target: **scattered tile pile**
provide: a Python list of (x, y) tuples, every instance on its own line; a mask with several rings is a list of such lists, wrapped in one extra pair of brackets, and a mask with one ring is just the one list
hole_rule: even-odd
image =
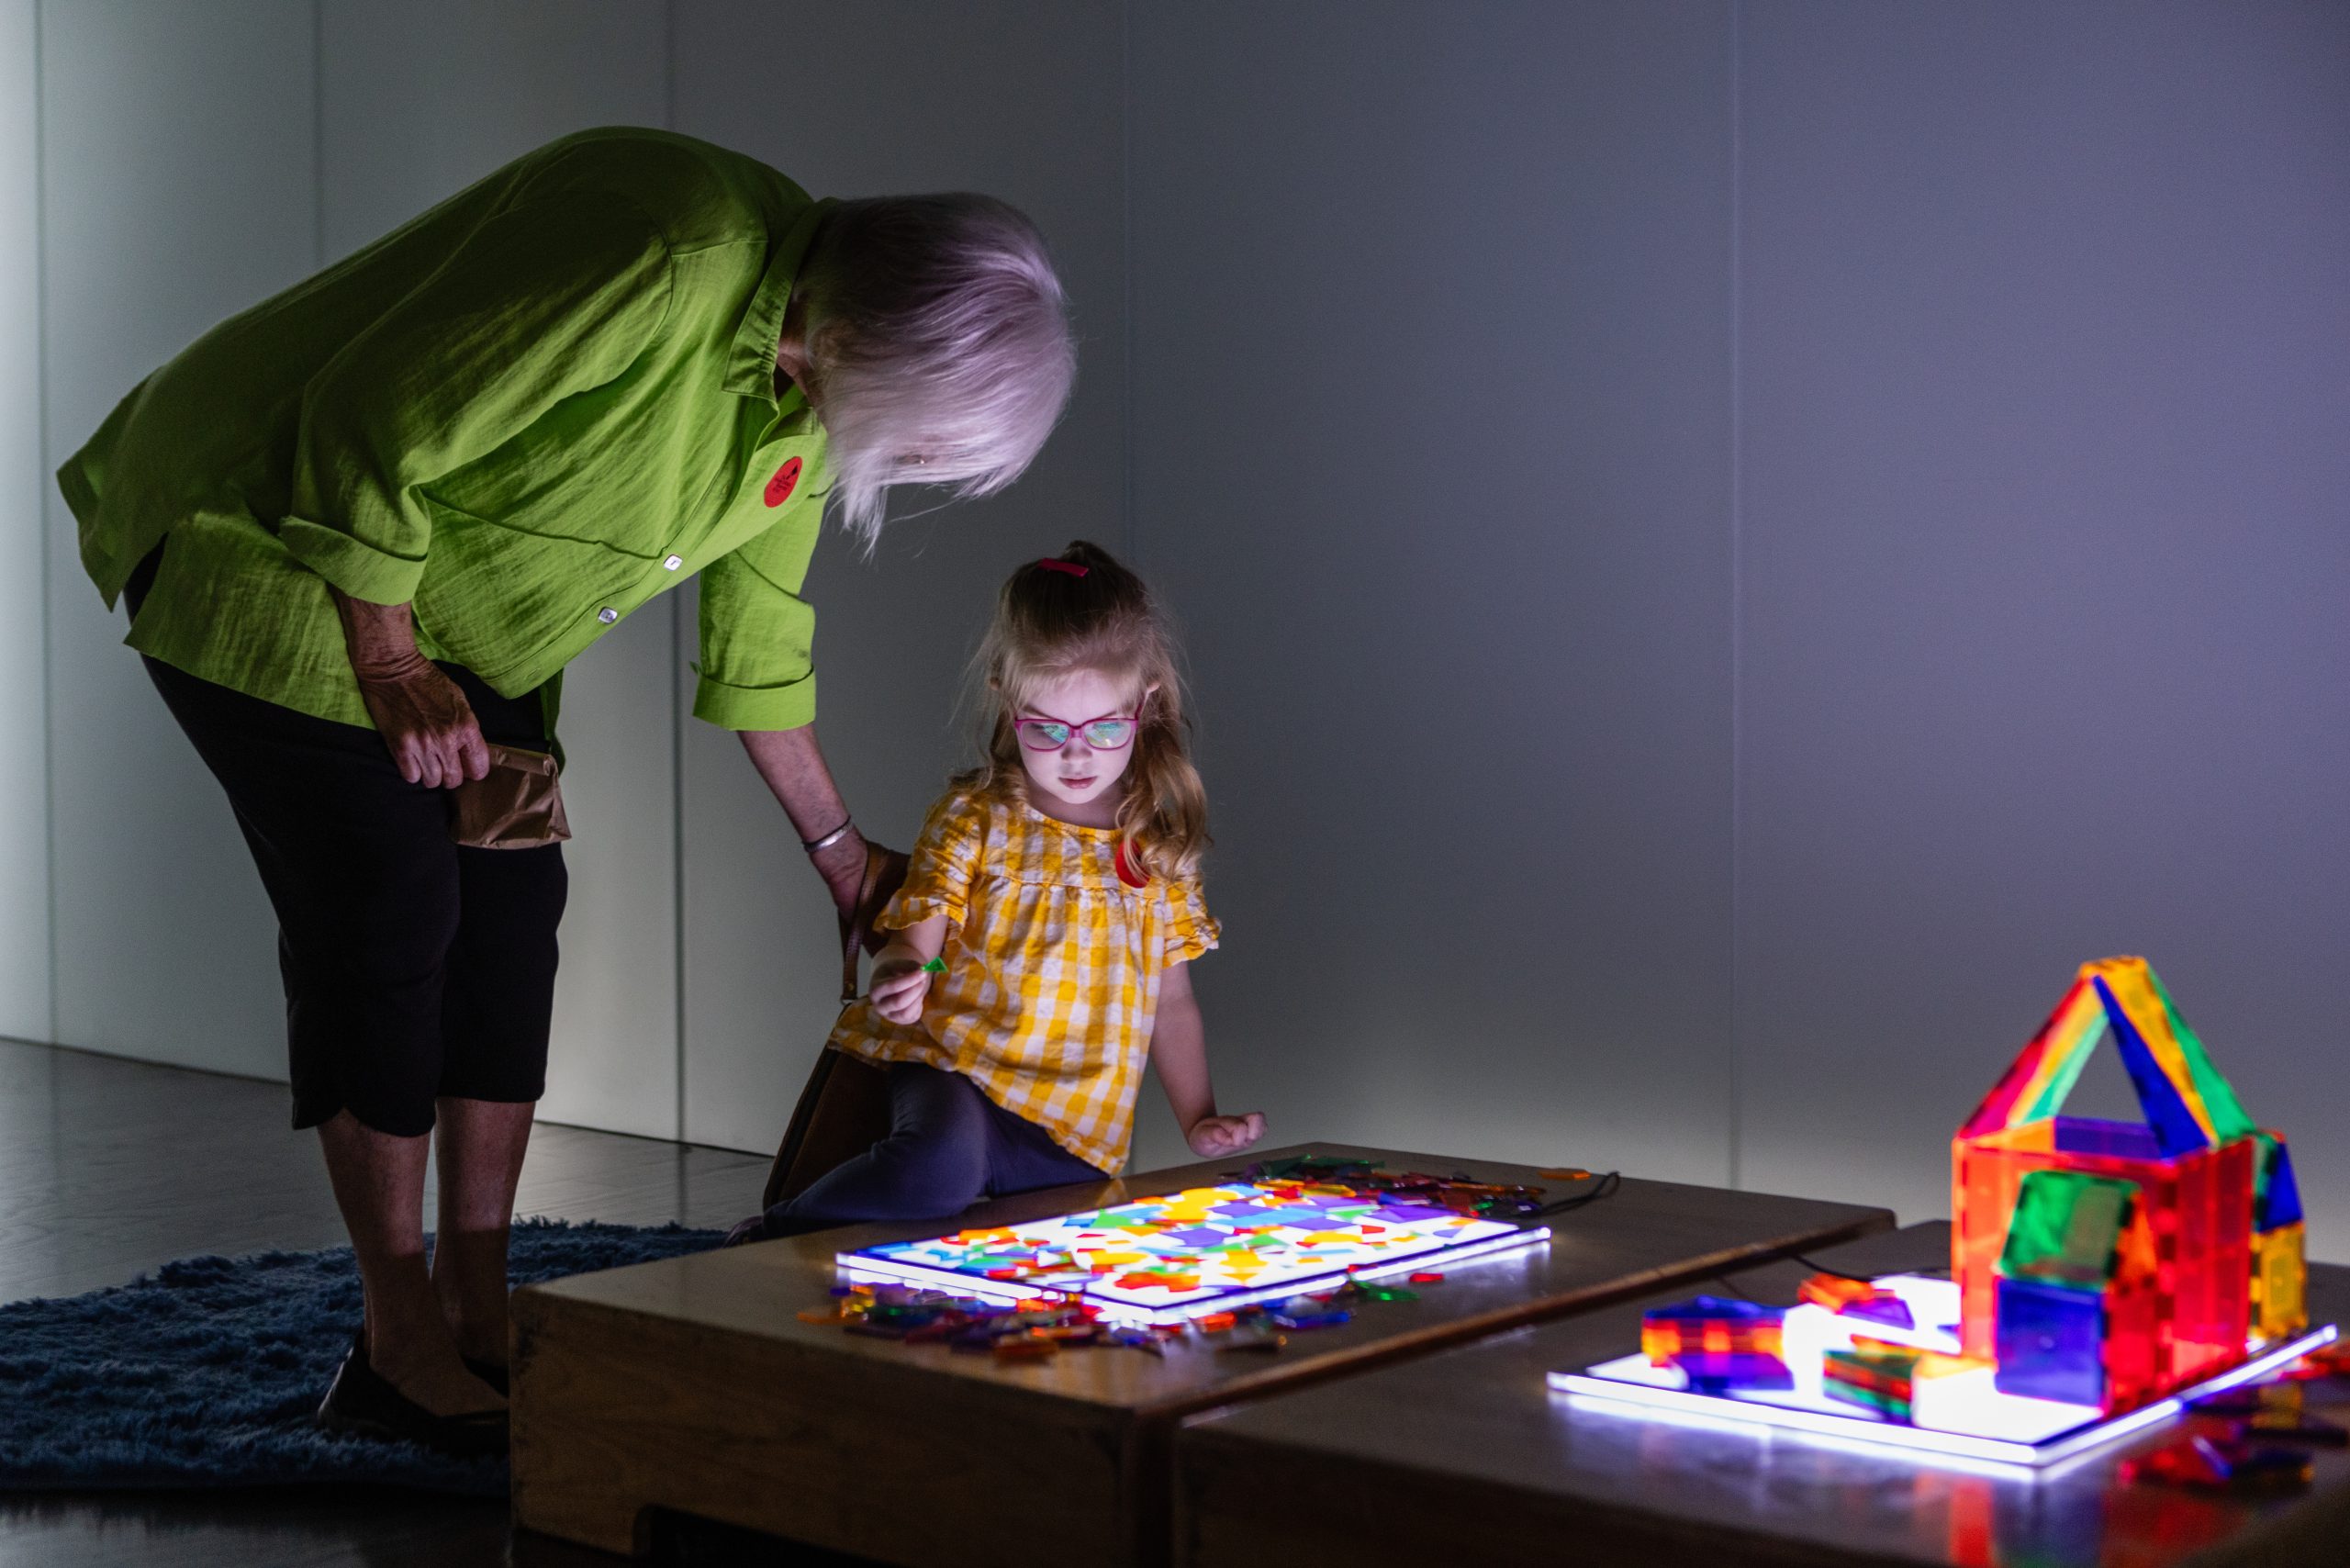
[[(1376, 1197), (1388, 1204), (1417, 1204), (1484, 1219), (1518, 1220), (1533, 1217), (1541, 1210), (1544, 1189), (1515, 1184), (1480, 1183), (1460, 1171), (1446, 1178), (1419, 1172), (1384, 1172), (1375, 1162), (1321, 1156), (1250, 1163), (1243, 1171), (1226, 1173), (1248, 1182), (1310, 1182), (1343, 1186), (1360, 1197)], [(1583, 1177), (1588, 1172), (1561, 1170), (1544, 1175)]]
[[(800, 1322), (841, 1325), (850, 1333), (913, 1344), (944, 1343), (956, 1351), (990, 1354), (1000, 1361), (1043, 1361), (1064, 1350), (1100, 1347), (1131, 1348), (1163, 1356), (1171, 1342), (1205, 1343), (1219, 1351), (1273, 1352), (1284, 1348), (1289, 1333), (1336, 1327), (1350, 1321), (1360, 1305), (1415, 1301), (1418, 1293), (1408, 1286), (1350, 1279), (1337, 1289), (1202, 1316), (1180, 1324), (1136, 1325), (1110, 1322), (1092, 1305), (1044, 1296), (1009, 1304), (904, 1285), (862, 1284), (834, 1286), (831, 1304), (799, 1313)], [(1443, 1273), (1424, 1271), (1408, 1275), (1410, 1284), (1441, 1283)]]

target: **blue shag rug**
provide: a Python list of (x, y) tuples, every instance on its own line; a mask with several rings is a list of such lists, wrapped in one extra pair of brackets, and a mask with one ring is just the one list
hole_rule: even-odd
[[(504, 1460), (452, 1460), (413, 1444), (329, 1434), (311, 1420), (362, 1316), (361, 1286), (349, 1248), (185, 1259), (126, 1284), (77, 1296), (0, 1305), (0, 1490), (371, 1484), (489, 1495), (507, 1493)], [(531, 1219), (513, 1226), (509, 1277), (515, 1286), (710, 1249), (723, 1233), (671, 1225), (657, 1228)]]

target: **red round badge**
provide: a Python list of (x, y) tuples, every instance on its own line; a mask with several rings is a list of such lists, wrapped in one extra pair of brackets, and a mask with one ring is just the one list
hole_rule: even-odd
[(1125, 841), (1122, 839), (1116, 844), (1113, 861), (1115, 871), (1122, 882), (1130, 887), (1137, 889), (1147, 887), (1149, 883), (1148, 874), (1135, 865), (1129, 857)]
[(771, 508), (783, 504), (792, 494), (802, 467), (801, 458), (793, 457), (785, 462), (767, 485), (765, 492), (765, 504)]

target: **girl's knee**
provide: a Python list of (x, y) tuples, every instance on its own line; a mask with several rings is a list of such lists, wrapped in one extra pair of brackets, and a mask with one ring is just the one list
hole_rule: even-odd
[(933, 1129), (923, 1133), (894, 1135), (874, 1152), (894, 1178), (891, 1182), (905, 1204), (904, 1217), (944, 1216), (958, 1213), (984, 1195), (989, 1170), (983, 1139)]

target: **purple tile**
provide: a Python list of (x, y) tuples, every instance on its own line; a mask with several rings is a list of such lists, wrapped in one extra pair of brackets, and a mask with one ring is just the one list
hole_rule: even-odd
[(1898, 1297), (1889, 1296), (1848, 1304), (1841, 1309), (1840, 1316), (1874, 1322), (1906, 1331), (1915, 1327), (1913, 1316), (1908, 1305)]

